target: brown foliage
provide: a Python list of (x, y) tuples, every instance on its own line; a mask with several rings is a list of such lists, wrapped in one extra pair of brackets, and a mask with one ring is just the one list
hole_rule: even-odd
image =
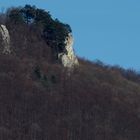
[[(139, 74), (133, 71), (127, 70), (117, 67), (106, 66), (101, 63), (93, 63), (79, 58), (80, 66), (73, 71), (70, 76), (67, 74), (67, 70), (63, 68), (60, 64), (52, 62), (52, 55), (49, 47), (41, 37), (37, 30), (32, 27), (24, 25), (17, 25), (16, 27), (7, 23), (11, 36), (12, 54), (8, 55), (4, 55), (0, 54), (0, 140), (77, 140), (140, 140), (140, 95)], [(38, 72), (40, 76), (37, 76)]]

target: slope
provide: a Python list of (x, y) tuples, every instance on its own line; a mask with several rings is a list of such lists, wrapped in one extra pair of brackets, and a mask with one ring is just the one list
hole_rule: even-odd
[[(5, 23), (9, 30), (11, 38), (11, 53), (6, 55), (1, 53), (0, 56), (0, 139), (3, 140), (76, 140), (140, 140), (140, 133), (140, 75), (131, 70), (124, 70), (124, 68), (107, 66), (101, 63), (92, 62), (79, 58), (79, 66), (77, 67), (69, 74), (67, 68), (64, 68), (55, 57), (54, 53), (55, 49), (51, 49), (53, 46), (52, 42), (46, 43), (49, 40), (44, 39), (40, 33), (40, 29), (31, 24), (13, 23), (8, 19)], [(0, 44), (2, 49), (3, 44)]]

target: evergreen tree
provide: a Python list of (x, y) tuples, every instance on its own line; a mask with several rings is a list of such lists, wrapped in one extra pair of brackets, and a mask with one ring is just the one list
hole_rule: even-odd
[(29, 5), (25, 5), (24, 7), (19, 8), (15, 8), (10, 11), (9, 17), (11, 21), (14, 21), (14, 23), (24, 23), (28, 25), (31, 24), (35, 25), (36, 28), (40, 30), (42, 36), (56, 54), (57, 56), (57, 54), (65, 51), (65, 40), (68, 35), (68, 34), (72, 32), (71, 27), (67, 24), (65, 24), (61, 22), (57, 19), (53, 19), (48, 11), (42, 10), (44, 9), (39, 9), (34, 6)]
[(36, 7), (35, 6), (25, 5), (25, 7), (21, 9), (21, 12), (23, 17), (27, 24), (28, 24), (34, 21), (34, 19), (36, 15)]
[(21, 9), (19, 8), (11, 8), (13, 9), (8, 9), (8, 12), (7, 12), (10, 22), (12, 22), (16, 24), (19, 23), (23, 23), (24, 21), (21, 11)]

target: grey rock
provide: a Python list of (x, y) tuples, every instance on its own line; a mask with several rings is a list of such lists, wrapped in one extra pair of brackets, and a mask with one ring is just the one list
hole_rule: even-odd
[(2, 42), (4, 47), (3, 50), (3, 52), (1, 53), (7, 54), (11, 53), (10, 48), (10, 37), (9, 32), (6, 26), (4, 25), (0, 25), (0, 32), (2, 37), (2, 41), (4, 42)]
[(62, 53), (59, 53), (58, 56), (59, 60), (60, 59), (63, 66), (67, 68), (72, 68), (79, 65), (78, 59), (77, 58), (74, 52), (73, 46), (74, 40), (71, 34), (69, 34), (67, 38), (65, 40), (66, 47), (65, 45), (66, 52)]

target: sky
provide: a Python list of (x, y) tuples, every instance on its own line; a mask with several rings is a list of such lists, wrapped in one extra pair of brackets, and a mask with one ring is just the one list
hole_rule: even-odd
[(0, 0), (1, 11), (7, 7), (16, 6), (23, 6), (26, 4), (36, 5), (36, 7), (46, 9), (44, 10), (50, 11), (51, 15), (55, 18), (57, 18), (61, 21), (70, 25), (73, 31), (74, 41), (75, 39), (74, 47), (76, 54), (81, 57), (92, 61), (99, 60), (103, 61), (106, 64), (115, 65), (119, 65), (125, 68), (132, 68), (140, 72), (140, 0), (68, 0), (10, 0)]

